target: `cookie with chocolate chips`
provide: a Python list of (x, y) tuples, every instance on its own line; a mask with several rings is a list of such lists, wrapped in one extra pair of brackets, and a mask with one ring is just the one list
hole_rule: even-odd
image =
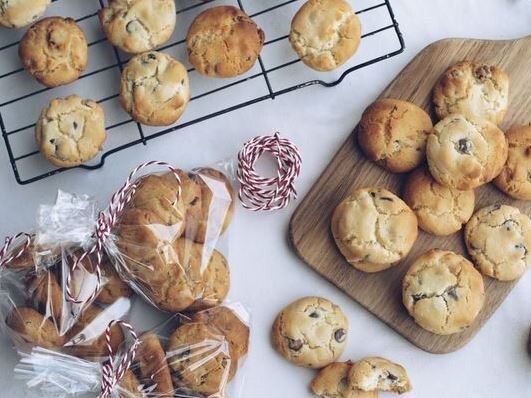
[(459, 332), (471, 325), (483, 307), (485, 295), (483, 279), (481, 275), (467, 259), (455, 253), (438, 249), (431, 249), (414, 261), (404, 278), (402, 286), (403, 302), (409, 313), (421, 327), (435, 334), (446, 335)]
[(319, 369), (337, 360), (345, 349), (348, 331), (348, 321), (340, 307), (323, 298), (317, 297), (305, 297), (294, 302), (283, 309), (276, 318), (272, 330), (272, 342), (274, 347), (282, 356), (295, 365)]
[(348, 375), (349, 387), (349, 391), (358, 391), (358, 390), (375, 392), (380, 391), (395, 392), (400, 394), (408, 392), (412, 389), (411, 383), (404, 367), (398, 364), (394, 363), (387, 359), (379, 357), (366, 357), (354, 363), (351, 368)]
[(313, 393), (320, 398), (378, 398), (379, 394), (377, 390), (371, 391), (365, 391), (354, 388), (349, 388), (349, 373), (353, 365), (351, 361), (345, 362), (335, 362), (320, 370), (311, 382), (310, 387)]
[(522, 213), (517, 208), (505, 205), (492, 205), (481, 209), (475, 213), (465, 227), (465, 241), (468, 252), (482, 273), (486, 275), (501, 281), (510, 281), (519, 278), (531, 264), (531, 221), (528, 216)]

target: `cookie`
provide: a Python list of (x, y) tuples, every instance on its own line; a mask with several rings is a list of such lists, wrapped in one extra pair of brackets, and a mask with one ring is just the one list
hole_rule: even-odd
[[(70, 329), (66, 335), (67, 344), (64, 348), (65, 353), (75, 356), (87, 359), (96, 359), (108, 356), (108, 351), (106, 337), (106, 328), (111, 319), (105, 322), (105, 317), (109, 317), (109, 315), (99, 318), (104, 311), (95, 305), (91, 305), (84, 310), (79, 316), (76, 323)], [(124, 341), (124, 335), (120, 326), (115, 324), (111, 327), (110, 340), (110, 345), (115, 353)], [(77, 343), (77, 337), (82, 332), (89, 340)], [(67, 343), (75, 343), (71, 345)]]
[(133, 293), (131, 288), (127, 284), (126, 282), (122, 280), (106, 256), (105, 256), (102, 262), (101, 266), (104, 283), (96, 299), (96, 301), (102, 304), (111, 304), (122, 297), (131, 297)]
[(19, 55), (24, 68), (41, 83), (49, 87), (54, 87), (67, 84), (77, 80), (86, 67), (88, 59), (88, 46), (84, 33), (72, 18), (48, 17), (32, 25), (22, 38), (19, 45)]
[(137, 349), (136, 360), (141, 378), (144, 383), (153, 394), (160, 394), (161, 397), (173, 397), (174, 390), (170, 370), (166, 358), (166, 354), (158, 337), (153, 333), (146, 333), (140, 336), (140, 344)]
[(447, 117), (436, 124), (428, 138), (427, 147), (427, 158), (430, 172), (436, 181), (442, 185), (461, 190), (469, 190), (480, 186), (492, 180), (500, 173), (507, 158), (508, 146), (503, 132), (494, 124), (485, 120), (473, 119), (459, 114), (455, 114)]
[(234, 375), (230, 373), (231, 361), (228, 342), (219, 332), (202, 323), (187, 323), (177, 328), (170, 337), (167, 350), (168, 362), (174, 373), (174, 381), (177, 386), (187, 388), (194, 392), (208, 396), (215, 394), (223, 396), (226, 385)]
[(359, 19), (348, 2), (344, 0), (310, 0), (305, 2), (295, 15), (291, 23), (291, 30), (289, 36), (290, 43), (297, 54), (306, 65), (318, 71), (329, 71), (337, 68), (349, 60), (355, 53), (359, 46), (361, 39), (361, 25)]
[(305, 297), (290, 304), (279, 313), (272, 328), (272, 343), (276, 350), (286, 359), (296, 365), (318, 369), (328, 365), (337, 360), (344, 350), (346, 345), (348, 330), (348, 321), (340, 307), (323, 298), (317, 297)]
[(348, 381), (349, 373), (352, 367), (352, 361), (346, 362), (335, 362), (320, 370), (318, 374), (313, 379), (310, 385), (310, 387), (313, 393), (320, 398), (378, 398), (378, 391), (365, 391), (357, 389), (349, 389)]
[(227, 307), (223, 306), (219, 306), (207, 310), (195, 313), (191, 318), (192, 322), (202, 323), (219, 331), (226, 339), (229, 344), (231, 361), (231, 367), (234, 367), (234, 371), (237, 369), (239, 361), (247, 355), (249, 344), (249, 338), (250, 332), (249, 327), (234, 311)]
[(350, 369), (348, 378), (350, 390), (377, 391), (383, 391), (394, 392), (402, 394), (411, 391), (412, 388), (410, 380), (404, 367), (381, 357), (366, 357), (354, 363)]
[(433, 100), (438, 118), (443, 119), (452, 114), (462, 114), (468, 117), (488, 120), (496, 125), (501, 123), (508, 107), (509, 87), (509, 78), (503, 70), (495, 66), (463, 61), (449, 67), (444, 73), (433, 89)]
[(389, 171), (398, 173), (410, 171), (419, 165), (425, 157), (426, 144), (428, 136), (433, 126), (430, 116), (422, 109), (412, 103), (395, 99), (386, 98), (377, 101), (368, 107), (364, 112), (358, 127), (357, 138), (361, 149), (369, 159)]
[(134, 56), (126, 65), (122, 73), (120, 88), (120, 101), (124, 110), (130, 114), (133, 119), (140, 123), (155, 126), (165, 126), (175, 123), (182, 115), (190, 98), (190, 88), (187, 70), (180, 62), (163, 53), (153, 51)]
[(109, 41), (115, 46), (128, 53), (141, 53), (154, 49), (169, 40), (175, 28), (176, 22), (176, 9), (174, 0), (109, 0), (108, 6), (101, 9), (99, 13), (100, 23)]
[(94, 158), (102, 148), (106, 139), (105, 120), (104, 110), (98, 103), (74, 95), (64, 98), (53, 99), (42, 111), (35, 128), (36, 141), (42, 155), (51, 163), (59, 167), (74, 167), (82, 164)]
[(485, 295), (483, 279), (481, 275), (467, 259), (453, 252), (433, 249), (427, 252), (414, 261), (404, 277), (402, 285), (403, 302), (409, 313), (421, 327), (435, 334), (446, 335), (459, 332), (471, 325), (483, 307)]
[(5, 0), (0, 3), (0, 26), (8, 28), (20, 28), (28, 25), (42, 16), (51, 2), (51, 0)]
[(465, 227), (465, 241), (468, 252), (473, 261), (483, 274), (501, 281), (511, 281), (520, 277), (531, 264), (531, 225), (531, 221), (528, 216), (515, 207), (504, 205), (492, 205), (483, 208), (476, 212)]
[(199, 73), (212, 77), (219, 77), (224, 78), (238, 76), (250, 70), (256, 62), (263, 46), (265, 38), (264, 33), (251, 18), (238, 8), (233, 6), (220, 6), (207, 9), (198, 15), (194, 20), (187, 33), (186, 42), (188, 54), (190, 62)]
[[(31, 308), (23, 307), (17, 307), (10, 312), (6, 320), (11, 338), (16, 347), (22, 351), (26, 352), (34, 346), (38, 346), (49, 349), (56, 349), (62, 347), (65, 342), (64, 337), (59, 334), (53, 322), (46, 318), (38, 312)], [(29, 343), (30, 347), (27, 346)]]
[(473, 213), (475, 204), (475, 195), (473, 190), (462, 191), (452, 188), (446, 187), (437, 183), (425, 168), (419, 168), (411, 173), (408, 178), (403, 189), (402, 198), (413, 211), (417, 217), (420, 228), (429, 233), (440, 236), (446, 236), (454, 233), (460, 230), (465, 223), (469, 220)]
[(209, 242), (214, 242), (226, 231), (232, 220), (234, 213), (234, 189), (230, 181), (226, 175), (216, 169), (208, 168), (200, 168), (194, 170), (190, 177), (197, 185), (200, 190), (200, 193), (194, 206), (188, 208), (186, 227), (186, 237), (200, 243)]
[(375, 272), (387, 269), (407, 256), (413, 245), (418, 235), (417, 220), (415, 214), (402, 200), (392, 193), (382, 188), (364, 188), (355, 191), (346, 198), (336, 207), (331, 220), (331, 228), (334, 239), (340, 251), (349, 263), (359, 270), (365, 272)]
[(521, 126), (511, 128), (505, 135), (508, 142), (508, 155), (507, 160), (500, 173), (494, 181), (495, 185), (502, 191), (514, 199), (525, 200), (531, 200), (531, 125)]
[(134, 373), (131, 370), (127, 369), (118, 384), (118, 398), (146, 398), (146, 394), (142, 391), (142, 387)]
[(63, 305), (63, 291), (54, 274), (50, 270), (39, 274), (32, 279), (27, 289), (35, 308), (47, 318), (50, 318), (54, 320), (56, 325), (61, 325)]

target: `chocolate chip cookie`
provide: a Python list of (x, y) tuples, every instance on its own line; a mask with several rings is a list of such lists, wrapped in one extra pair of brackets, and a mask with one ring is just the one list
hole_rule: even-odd
[(402, 286), (403, 302), (410, 314), (421, 327), (435, 334), (446, 335), (459, 332), (471, 325), (483, 307), (485, 295), (483, 279), (481, 275), (467, 259), (453, 252), (433, 249), (427, 252), (414, 261), (404, 278)]
[(88, 46), (84, 33), (72, 18), (48, 17), (32, 25), (24, 35), (19, 44), (19, 55), (24, 68), (40, 82), (46, 86), (53, 87), (67, 84), (77, 80), (86, 67), (88, 58)]
[(94, 158), (102, 148), (106, 139), (105, 120), (104, 110), (98, 103), (73, 95), (68, 97), (55, 99), (50, 102), (47, 107), (43, 109), (35, 128), (36, 141), (42, 155), (51, 163), (59, 167), (72, 167), (80, 165)]
[(11, 28), (21, 28), (35, 21), (46, 11), (47, 7), (51, 4), (51, 0), (2, 0), (0, 3), (0, 26)]
[(402, 200), (392, 193), (382, 188), (364, 188), (355, 191), (342, 201), (336, 208), (332, 216), (331, 225), (332, 234), (339, 249), (348, 262), (360, 271), (369, 272), (377, 272), (388, 268), (400, 261), (409, 253), (417, 237), (417, 219), (414, 213)]
[(352, 361), (346, 362), (335, 362), (327, 366), (319, 371), (312, 381), (310, 387), (314, 394), (321, 398), (378, 398), (378, 391), (365, 391), (353, 388), (349, 388), (349, 373), (352, 367)]
[(473, 190), (462, 191), (444, 186), (437, 183), (425, 168), (419, 168), (411, 173), (408, 178), (404, 187), (402, 196), (404, 200), (414, 212), (417, 217), (420, 228), (429, 233), (440, 236), (446, 236), (454, 233), (460, 230), (465, 223), (469, 220), (473, 213), (475, 204), (475, 195)]
[(358, 390), (369, 391), (383, 391), (394, 392), (402, 394), (411, 391), (412, 388), (410, 380), (404, 367), (381, 357), (366, 357), (354, 363), (349, 372), (349, 389), (354, 391)]
[(320, 71), (329, 71), (337, 68), (342, 65), (352, 57), (358, 48), (361, 40), (361, 25), (359, 19), (348, 2), (344, 0), (309, 0), (303, 4), (292, 20), (289, 38), (292, 47), (304, 63), (313, 69)]
[(134, 56), (128, 63), (122, 73), (120, 89), (120, 100), (123, 107), (137, 122), (148, 125), (157, 126), (165, 126), (175, 123), (182, 115), (190, 99), (190, 88), (187, 70), (181, 63), (168, 55), (160, 52), (151, 51)]
[(427, 149), (427, 158), (430, 171), (435, 180), (442, 185), (461, 190), (469, 190), (480, 186), (494, 179), (502, 170), (507, 158), (508, 146), (504, 133), (494, 124), (486, 120), (474, 119), (458, 114), (453, 114), (442, 120), (434, 126), (432, 133), (428, 138)]
[(508, 155), (507, 160), (500, 173), (494, 182), (497, 187), (512, 198), (522, 200), (531, 200), (531, 125), (512, 127), (505, 135), (508, 142)]
[(140, 53), (154, 49), (167, 41), (171, 36), (175, 28), (176, 22), (176, 9), (174, 0), (110, 0), (107, 7), (102, 8), (99, 13), (99, 19), (104, 32), (111, 43), (127, 53)]
[(463, 61), (451, 66), (446, 70), (433, 90), (433, 101), (435, 105), (435, 111), (441, 120), (452, 114), (462, 114), (469, 117), (489, 120), (496, 125), (501, 123), (508, 107), (509, 87), (509, 78), (503, 70), (495, 66)]
[(274, 347), (282, 356), (295, 365), (319, 369), (337, 360), (344, 350), (346, 345), (348, 330), (348, 321), (340, 307), (323, 298), (317, 297), (305, 297), (290, 304), (279, 313), (272, 327), (272, 342)]
[(212, 77), (233, 77), (243, 74), (253, 67), (262, 49), (265, 38), (264, 33), (251, 18), (238, 8), (233, 6), (218, 6), (205, 10), (196, 17), (189, 29), (186, 39), (187, 50), (190, 62), (199, 73)]
[(501, 281), (509, 281), (517, 279), (527, 270), (531, 263), (531, 255), (529, 251), (531, 247), (531, 221), (528, 216), (522, 213), (515, 207), (504, 205), (492, 205), (481, 209), (475, 213), (465, 227), (465, 241), (468, 252), (482, 273)]

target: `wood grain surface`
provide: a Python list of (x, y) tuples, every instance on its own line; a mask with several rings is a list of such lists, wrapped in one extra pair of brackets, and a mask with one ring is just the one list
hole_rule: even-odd
[[(447, 353), (459, 349), (467, 343), (487, 321), (513, 288), (514, 283), (504, 283), (485, 277), (486, 299), (483, 309), (471, 327), (460, 333), (447, 336), (439, 336), (426, 331), (416, 324), (402, 305), (401, 294), (401, 280), (412, 260), (431, 248), (449, 249), (462, 254), (466, 253), (461, 231), (449, 237), (435, 237), (419, 230), (419, 237), (408, 257), (400, 264), (380, 273), (370, 274), (359, 272), (346, 262), (337, 249), (330, 232), (330, 217), (336, 205), (354, 189), (370, 186), (383, 186), (398, 194), (406, 176), (398, 174), (390, 174), (369, 161), (360, 152), (356, 143), (354, 131), (341, 147), (293, 215), (290, 224), (290, 237), (295, 251), (307, 264), (411, 342), (422, 349), (434, 353)], [(447, 39), (433, 43), (420, 52), (392, 82), (380, 96), (409, 100), (433, 114), (431, 103), (431, 92), (434, 85), (447, 67), (461, 60), (468, 60), (497, 65), (505, 70), (510, 78), (510, 104), (502, 129), (514, 125), (531, 123), (531, 36), (510, 41), (491, 41), (467, 39)], [(491, 183), (476, 190), (476, 209), (495, 203), (505, 203), (516, 206), (529, 215), (531, 210), (531, 204), (512, 200), (496, 189)]]

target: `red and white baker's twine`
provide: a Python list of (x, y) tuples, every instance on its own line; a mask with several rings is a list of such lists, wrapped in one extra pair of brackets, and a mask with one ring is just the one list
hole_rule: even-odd
[[(295, 181), (301, 173), (302, 158), (298, 148), (289, 140), (285, 138), (281, 138), (278, 132), (271, 136), (257, 136), (246, 143), (238, 155), (238, 164), (237, 177), (240, 183), (239, 198), (245, 208), (255, 211), (271, 211), (281, 209), (287, 206), (290, 201), (298, 196), (295, 187)], [(278, 166), (277, 176), (272, 178), (261, 177), (255, 170), (255, 164), (266, 151), (276, 158)]]
[[(94, 246), (87, 251), (83, 252), (81, 256), (75, 258), (74, 263), (69, 272), (66, 279), (66, 299), (72, 303), (81, 304), (92, 301), (98, 295), (101, 285), (101, 264), (104, 244), (109, 237), (115, 225), (120, 214), (127, 204), (130, 202), (136, 191), (137, 186), (135, 177), (139, 172), (145, 168), (153, 166), (162, 166), (168, 168), (174, 175), (177, 181), (177, 198), (181, 197), (181, 183), (179, 175), (176, 169), (168, 163), (160, 161), (149, 161), (138, 166), (130, 173), (125, 183), (111, 198), (110, 204), (106, 210), (99, 213), (96, 230), (94, 237), (96, 241)], [(96, 285), (94, 290), (89, 297), (84, 300), (80, 300), (73, 295), (71, 288), (72, 277), (74, 272), (86, 257), (94, 254), (96, 257), (96, 263), (94, 267), (94, 271), (96, 275)]]
[[(25, 233), (19, 233), (11, 237), (6, 237), (3, 247), (0, 250), (0, 268), (20, 257), (24, 254), (25, 250), (31, 245), (32, 235)], [(25, 240), (24, 245), (21, 245), (19, 249), (9, 255), (8, 254), (12, 244), (24, 236)]]
[[(136, 356), (137, 347), (141, 343), (133, 327), (129, 323), (118, 320), (112, 320), (107, 327), (105, 336), (106, 340), (107, 349), (109, 357), (107, 362), (102, 366), (102, 376), (101, 391), (98, 398), (108, 398), (116, 384), (118, 384), (130, 367)], [(116, 324), (126, 328), (130, 333), (134, 340), (133, 343), (118, 365), (116, 370), (113, 361), (114, 354), (111, 342), (111, 328)]]

